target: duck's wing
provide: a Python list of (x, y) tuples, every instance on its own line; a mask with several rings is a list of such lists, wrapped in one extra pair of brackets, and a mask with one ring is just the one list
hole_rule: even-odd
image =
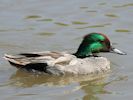
[(6, 54), (5, 54), (4, 58), (9, 61), (10, 64), (20, 69), (21, 68), (28, 69), (28, 70), (32, 69), (41, 71), (45, 71), (46, 70), (46, 66), (48, 66), (48, 63), (51, 62), (55, 61), (57, 59), (62, 56), (62, 53), (54, 52), (35, 52), (31, 53), (22, 53), (15, 56), (10, 55)]

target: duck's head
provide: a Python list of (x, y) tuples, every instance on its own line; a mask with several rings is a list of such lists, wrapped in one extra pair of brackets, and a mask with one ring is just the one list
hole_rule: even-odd
[(85, 35), (82, 42), (79, 47), (77, 51), (74, 55), (78, 57), (79, 58), (83, 58), (93, 55), (94, 53), (105, 52), (109, 52), (116, 53), (122, 55), (123, 55), (127, 54), (111, 46), (113, 45), (111, 44), (109, 38), (105, 35), (101, 33), (89, 33), (91, 34), (87, 34), (86, 37)]

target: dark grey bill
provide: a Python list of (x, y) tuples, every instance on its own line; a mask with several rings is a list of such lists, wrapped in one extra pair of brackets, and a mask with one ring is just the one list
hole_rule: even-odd
[(120, 50), (113, 47), (114, 48), (111, 48), (110, 52), (113, 53), (119, 54), (122, 55), (127, 55), (127, 53), (120, 51)]

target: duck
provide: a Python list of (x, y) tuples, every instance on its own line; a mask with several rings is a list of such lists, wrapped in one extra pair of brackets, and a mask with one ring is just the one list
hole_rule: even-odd
[(126, 55), (126, 53), (112, 46), (112, 44), (109, 39), (105, 34), (101, 33), (94, 32), (88, 34), (83, 37), (82, 41), (77, 50), (75, 53), (70, 53), (65, 51), (61, 52), (52, 51), (34, 52), (22, 53), (15, 55), (13, 55), (5, 54), (4, 57), (10, 64), (14, 66), (20, 70), (22, 69), (27, 70), (27, 71), (36, 73), (36, 72), (49, 74), (52, 75), (67, 75), (65, 74), (84, 75), (90, 74), (101, 73), (106, 72), (110, 70), (110, 61), (105, 57), (98, 56), (97, 54), (101, 52), (106, 52), (115, 53), (121, 55)]

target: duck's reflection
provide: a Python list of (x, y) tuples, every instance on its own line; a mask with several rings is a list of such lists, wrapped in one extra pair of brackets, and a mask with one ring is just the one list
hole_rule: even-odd
[(98, 99), (96, 95), (97, 94), (105, 94), (110, 92), (107, 92), (104, 88), (105, 85), (107, 85), (105, 81), (105, 80), (108, 76), (108, 73), (104, 74), (94, 75), (90, 75), (74, 76), (58, 76), (42, 75), (38, 75), (31, 73), (26, 73), (28, 72), (18, 70), (17, 72), (10, 77), (11, 82), (12, 80), (12, 85), (13, 85), (26, 88), (29, 87), (31, 87), (35, 85), (53, 86), (58, 86), (67, 85), (71, 83), (79, 83), (79, 87), (78, 90), (82, 89), (85, 93), (85, 97), (84, 95), (83, 100), (96, 100)]
[(18, 70), (19, 71), (15, 71), (17, 72), (11, 76), (10, 79), (12, 81), (13, 85), (19, 86), (22, 87), (31, 87), (35, 85), (39, 85), (41, 84), (53, 86), (56, 85), (65, 85), (75, 82), (80, 82), (81, 84), (87, 81), (88, 82), (89, 80), (89, 83), (95, 81), (103, 81), (105, 77), (107, 77), (108, 74), (104, 74), (92, 75), (75, 75), (59, 76), (53, 76), (45, 74), (46, 75), (42, 74), (38, 74), (28, 73), (26, 71)]
[(82, 88), (80, 89), (84, 90), (85, 94), (83, 98), (83, 100), (98, 100), (98, 99), (97, 95), (100, 94), (108, 94), (112, 93), (106, 90), (105, 89), (104, 87), (109, 84), (107, 81), (107, 83), (100, 80), (97, 81), (91, 81), (87, 82), (89, 81), (80, 82), (80, 86), (82, 86)]

